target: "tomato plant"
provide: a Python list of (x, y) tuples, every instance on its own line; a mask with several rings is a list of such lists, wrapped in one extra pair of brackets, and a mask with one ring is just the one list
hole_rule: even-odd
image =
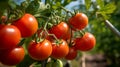
[(24, 37), (29, 37), (33, 35), (33, 33), (34, 35), (38, 28), (38, 23), (36, 19), (33, 15), (27, 13), (24, 15), (19, 19), (13, 22), (13, 25), (17, 26), (21, 33), (21, 36)]
[(75, 47), (71, 47), (69, 48), (69, 52), (65, 57), (65, 59), (69, 60), (73, 60), (74, 59), (77, 57), (77, 49), (76, 51)]
[(53, 44), (52, 47), (52, 52), (51, 56), (54, 58), (61, 59), (59, 58), (64, 58), (68, 53), (69, 52), (69, 48), (67, 42), (64, 40), (59, 41), (62, 43), (58, 44)]
[(96, 40), (94, 36), (95, 35), (93, 35), (90, 33), (86, 32), (83, 36), (84, 37), (76, 38), (75, 41), (75, 48), (82, 51), (88, 51), (92, 49), (95, 45), (96, 44)]
[[(82, 13), (77, 13), (70, 11), (65, 8), (65, 3), (71, 2), (69, 1), (64, 0), (62, 1), (58, 0), (58, 1), (49, 0), (45, 0), (45, 3), (42, 2), (42, 0), (27, 0), (29, 1), (24, 1), (20, 3), (22, 4), (16, 5), (17, 3), (13, 5), (14, 4), (9, 4), (9, 9), (6, 9), (3, 14), (0, 20), (0, 54), (3, 54), (0, 59), (3, 64), (10, 65), (14, 65), (18, 64), (18, 65), (16, 66), (19, 67), (24, 66), (24, 64), (22, 66), (22, 63), (26, 62), (30, 66), (26, 66), (28, 67), (33, 65), (34, 67), (37, 65), (44, 67), (46, 66), (49, 67), (63, 67), (63, 65), (60, 59), (71, 60), (75, 59), (77, 55), (77, 50), (86, 51), (91, 50), (95, 45), (95, 38), (92, 34), (88, 33), (85, 33), (81, 38), (79, 34), (83, 34), (83, 30), (84, 31), (87, 29), (83, 29), (88, 25), (88, 19), (87, 15), (81, 12)], [(25, 55), (30, 57), (28, 58), (25, 57), (25, 58), (20, 65), (16, 60), (15, 61), (17, 53), (13, 53), (16, 54), (16, 55), (12, 55), (13, 51), (17, 50), (19, 50), (15, 47), (19, 45), (20, 48), (20, 46), (25, 45), (25, 49), (27, 46), (26, 53), (28, 55)], [(6, 57), (6, 60), (10, 60), (13, 59), (14, 61), (15, 62), (6, 61), (5, 63), (5, 60), (3, 58), (4, 55), (9, 55), (4, 57)], [(28, 63), (29, 61), (30, 60), (32, 60), (32, 62)], [(20, 53), (17, 55), (20, 55), (21, 52), (17, 52)], [(15, 57), (15, 58), (11, 58), (11, 56)], [(12, 2), (12, 0), (9, 1)], [(77, 38), (76, 36), (77, 34)]]
[(0, 62), (3, 64), (11, 66), (19, 64), (24, 58), (25, 54), (25, 51), (23, 47), (19, 46), (11, 49), (0, 51)]
[(83, 13), (77, 13), (77, 14), (69, 19), (69, 22), (72, 28), (75, 29), (81, 30), (85, 28), (88, 24), (88, 17)]
[(12, 25), (7, 25), (3, 26), (3, 27), (0, 31), (0, 49), (7, 49), (16, 47), (16, 45), (20, 42), (21, 36), (21, 34), (19, 30), (16, 26)]
[(48, 58), (51, 54), (52, 52), (52, 47), (51, 42), (46, 39), (42, 41), (43, 42), (37, 43), (32, 41), (29, 45), (28, 48), (28, 52), (31, 58), (35, 60), (44, 60)]
[(67, 23), (63, 22), (60, 22), (59, 24), (52, 27), (49, 31), (49, 33), (53, 34), (58, 38), (67, 39), (63, 37), (68, 33), (69, 29), (69, 25), (68, 27)]

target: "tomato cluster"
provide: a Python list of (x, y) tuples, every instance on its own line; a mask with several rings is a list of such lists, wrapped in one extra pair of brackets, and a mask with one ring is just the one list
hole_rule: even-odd
[[(36, 19), (33, 15), (29, 14), (26, 14), (24, 15), (20, 18), (18, 20), (11, 22), (13, 23), (4, 24), (6, 23), (1, 23), (0, 26), (0, 62), (6, 65), (11, 65), (9, 66), (14, 65), (15, 65), (21, 62), (24, 58), (25, 54), (25, 50), (21, 45), (21, 40), (24, 38), (30, 37), (35, 34), (38, 28), (38, 23)], [(7, 18), (3, 18), (2, 16), (2, 22)]]
[(58, 24), (54, 25), (50, 28), (49, 29), (45, 28), (46, 29), (42, 28), (38, 29), (38, 34), (37, 32), (38, 37), (36, 37), (40, 39), (40, 41), (36, 42), (38, 41), (35, 41), (39, 39), (36, 39), (29, 44), (28, 49), (28, 53), (32, 59), (41, 61), (44, 60), (48, 59), (50, 57), (55, 59), (59, 59), (64, 58), (68, 60), (72, 60), (76, 58), (77, 56), (77, 52), (78, 50), (83, 51), (88, 51), (92, 49), (95, 46), (96, 40), (95, 38), (91, 33), (85, 32), (80, 33), (82, 32), (79, 33), (83, 35), (81, 36), (73, 37), (75, 32), (78, 31), (80, 31), (84, 29), (88, 24), (88, 17), (83, 13), (78, 13), (73, 16), (74, 17), (69, 18), (68, 23), (67, 23), (63, 21), (59, 22)]
[[(25, 51), (21, 44), (22, 40), (29, 37), (32, 37), (32, 39), (28, 45), (28, 47), (27, 51), (30, 57), (35, 60), (38, 61), (40, 61), (47, 60), (49, 57), (55, 60), (56, 58), (57, 60), (63, 58), (67, 60), (72, 60), (76, 58), (77, 56), (78, 50), (81, 51), (88, 51), (92, 49), (95, 45), (96, 41), (95, 36), (88, 32), (83, 32), (83, 30), (88, 24), (88, 17), (83, 13), (78, 13), (73, 16), (69, 18), (68, 22), (62, 21), (54, 25), (49, 28), (45, 27), (47, 26), (47, 21), (44, 27), (38, 27), (38, 22), (36, 18), (32, 15), (28, 13), (26, 13), (20, 18), (14, 21), (10, 24), (3, 24), (5, 23), (0, 24), (0, 62), (6, 65), (15, 65), (19, 63), (23, 60), (25, 55)], [(79, 35), (78, 34), (76, 38), (74, 34), (77, 32), (79, 32), (79, 34), (83, 34), (81, 36)], [(48, 62), (46, 66), (49, 64)], [(54, 67), (54, 63), (52, 63), (53, 65)]]

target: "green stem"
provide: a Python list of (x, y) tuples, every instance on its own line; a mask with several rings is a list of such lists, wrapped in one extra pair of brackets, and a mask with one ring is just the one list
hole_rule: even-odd
[(72, 46), (72, 36), (73, 38), (72, 33), (72, 29), (70, 29), (70, 35), (71, 33), (70, 40), (69, 46)]
[(68, 10), (61, 6), (60, 8), (61, 8), (68, 13), (71, 13), (69, 14), (74, 15), (74, 13)]
[(47, 60), (43, 60), (41, 64), (42, 64), (41, 67), (45, 67), (47, 62)]
[(79, 32), (82, 38), (84, 36), (85, 32), (82, 30), (79, 31)]
[(26, 39), (22, 39), (20, 43), (17, 45), (22, 46), (23, 45)]
[(41, 15), (35, 14), (34, 16), (37, 18), (43, 18), (48, 19), (48, 17)]

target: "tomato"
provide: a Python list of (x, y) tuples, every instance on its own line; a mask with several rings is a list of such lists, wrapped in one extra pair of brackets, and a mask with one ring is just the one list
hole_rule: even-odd
[(46, 39), (41, 42), (39, 43), (33, 42), (32, 41), (28, 47), (28, 52), (30, 57), (35, 60), (44, 60), (48, 58), (51, 54), (52, 52), (52, 47), (51, 42)]
[(6, 25), (1, 29), (0, 30), (0, 49), (7, 49), (11, 48), (16, 47), (16, 45), (20, 42), (21, 36), (21, 34), (18, 28), (12, 25)]
[(63, 67), (63, 64), (61, 60), (58, 59), (56, 60), (52, 63), (52, 67)]
[(52, 62), (47, 62), (46, 66), (44, 67), (52, 67)]
[(25, 55), (25, 51), (23, 47), (19, 46), (12, 49), (6, 50), (5, 50), (1, 52), (0, 53), (0, 60), (2, 64), (12, 66), (18, 64), (23, 60)]
[(0, 29), (1, 29), (6, 25), (1, 24), (0, 25)]
[(88, 17), (83, 13), (77, 13), (77, 14), (69, 19), (69, 22), (71, 26), (74, 30), (76, 29), (80, 30), (85, 28), (88, 24)]
[(94, 36), (95, 35), (93, 35), (90, 33), (86, 32), (83, 37), (80, 38), (76, 38), (75, 41), (75, 48), (82, 51), (88, 51), (92, 49), (95, 45), (96, 44), (96, 40)]
[(60, 59), (61, 58), (65, 57), (68, 53), (69, 52), (69, 48), (67, 42), (65, 40), (61, 40), (61, 43), (59, 44), (53, 44), (52, 47), (52, 52), (51, 56), (54, 58)]
[(20, 30), (22, 37), (28, 37), (32, 36), (35, 32), (37, 32), (38, 27), (38, 23), (36, 19), (33, 15), (29, 14), (25, 14), (24, 16), (14, 22), (13, 21), (13, 25), (17, 26)]
[(70, 47), (69, 49), (69, 53), (65, 56), (65, 59), (70, 60), (72, 60), (76, 58), (77, 56), (77, 49), (76, 51), (74, 47)]
[(70, 28), (67, 33), (63, 36), (63, 39), (66, 40), (70, 39), (72, 34)]
[(69, 29), (69, 25), (68, 27), (67, 23), (63, 22), (60, 22), (59, 24), (52, 27), (49, 31), (49, 33), (53, 34), (58, 38), (63, 38), (64, 40), (64, 35), (68, 33)]

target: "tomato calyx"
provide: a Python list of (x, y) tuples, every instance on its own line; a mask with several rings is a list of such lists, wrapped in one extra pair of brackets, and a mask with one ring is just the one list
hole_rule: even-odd
[(62, 39), (56, 39), (58, 40), (53, 40), (55, 41), (51, 44), (58, 46), (63, 43)]

